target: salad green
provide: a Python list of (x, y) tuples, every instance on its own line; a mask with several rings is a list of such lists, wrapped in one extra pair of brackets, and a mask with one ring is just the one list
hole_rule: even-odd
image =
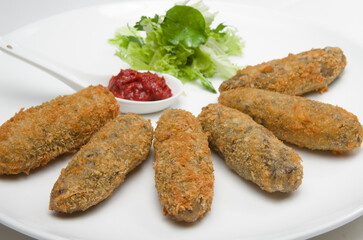
[(224, 78), (228, 78), (234, 75), (237, 71), (238, 67), (229, 61), (228, 56), (234, 56), (241, 55), (244, 44), (241, 38), (236, 34), (236, 30), (221, 23), (215, 28), (210, 27), (216, 15), (208, 12), (208, 7), (201, 1), (189, 6), (187, 1), (169, 9), (164, 16), (155, 14), (154, 17), (150, 17), (142, 16), (140, 20), (132, 27), (128, 25), (117, 30), (113, 39), (109, 39), (109, 42), (117, 47), (116, 55), (129, 64), (133, 68), (137, 70), (153, 70), (170, 74), (180, 79), (183, 83), (198, 79), (205, 88), (215, 93), (216, 91), (212, 84), (208, 79), (217, 73)]

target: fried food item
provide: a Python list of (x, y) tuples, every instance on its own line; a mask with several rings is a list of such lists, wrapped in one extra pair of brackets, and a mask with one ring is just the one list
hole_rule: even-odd
[(29, 174), (29, 170), (45, 165), (51, 160), (64, 153), (73, 151), (87, 142), (93, 134), (97, 131), (108, 121), (116, 117), (119, 113), (119, 105), (110, 91), (106, 87), (100, 86), (91, 86), (71, 95), (61, 96), (35, 107), (31, 107), (25, 111), (22, 109), (0, 127), (0, 175), (5, 174), (17, 174), (22, 172)]
[(239, 87), (245, 87), (262, 89), (274, 91), (291, 95), (301, 95), (308, 92), (315, 91), (323, 92), (328, 90), (328, 85), (336, 79), (342, 72), (346, 65), (346, 58), (341, 49), (337, 47), (327, 47), (323, 49), (314, 49), (294, 55), (290, 53), (286, 58), (274, 60), (253, 66), (249, 66), (237, 72), (235, 76), (221, 84), (218, 90), (221, 92)]
[(287, 95), (270, 91), (250, 88), (241, 88), (222, 92), (219, 98), (219, 102), (224, 105), (237, 109), (251, 116), (256, 122), (261, 124), (274, 133), (279, 139), (304, 147), (315, 150), (330, 150), (337, 153), (350, 151), (361, 146), (362, 140), (362, 127), (355, 115), (339, 107), (300, 97)]
[(79, 211), (83, 211), (97, 204), (111, 195), (116, 188), (123, 182), (127, 174), (146, 159), (150, 150), (153, 136), (153, 129), (150, 122), (133, 113), (128, 113), (110, 121), (96, 133), (92, 137), (89, 142), (80, 149), (73, 157), (65, 169), (62, 169), (61, 173), (52, 190), (50, 200), (49, 208), (58, 212), (71, 213)]
[(155, 157), (155, 161), (153, 165), (155, 172), (155, 184), (163, 210), (164, 215), (168, 214), (173, 219), (177, 221), (193, 222), (204, 216), (210, 209), (213, 196), (214, 172), (210, 150), (208, 144), (207, 135), (203, 132), (199, 122), (192, 114), (184, 110), (176, 109), (172, 109), (164, 111), (157, 124), (154, 141)]
[(198, 118), (201, 123), (203, 130), (210, 133), (209, 138), (209, 143), (212, 149), (221, 155), (228, 166), (244, 179), (254, 182), (262, 189), (268, 192), (290, 192), (296, 190), (301, 184), (303, 176), (303, 169), (300, 156), (289, 147), (285, 145), (279, 140), (269, 131), (262, 126), (253, 121), (249, 116), (237, 110), (218, 104), (211, 104), (203, 108)]

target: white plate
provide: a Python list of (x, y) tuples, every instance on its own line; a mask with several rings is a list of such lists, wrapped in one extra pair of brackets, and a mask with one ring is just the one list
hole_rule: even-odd
[[(70, 159), (71, 155), (61, 157), (44, 167), (34, 171), (28, 176), (0, 176), (0, 222), (37, 239), (109, 239), (300, 239), (304, 239), (332, 229), (361, 216), (363, 209), (363, 177), (361, 173), (363, 152), (359, 149), (350, 154), (339, 156), (330, 153), (310, 151), (294, 147), (303, 159), (304, 171), (303, 185), (295, 192), (290, 194), (271, 194), (263, 192), (254, 185), (243, 180), (230, 170), (218, 156), (213, 154), (215, 173), (215, 195), (211, 211), (200, 221), (194, 224), (178, 224), (163, 216), (154, 185), (152, 164), (153, 151), (148, 160), (127, 177), (125, 182), (117, 189), (111, 197), (87, 212), (70, 216), (59, 216), (48, 210), (49, 193), (61, 170)], [(340, 46), (348, 57), (348, 64), (342, 77), (331, 85), (328, 92), (323, 94), (310, 94), (308, 97), (343, 107), (357, 115), (359, 119), (363, 119), (363, 111), (360, 105), (362, 84), (360, 80), (363, 51), (361, 47), (340, 35), (296, 19), (239, 4), (231, 1), (205, 1), (213, 11), (219, 11), (216, 21), (236, 26), (246, 43), (243, 57), (234, 59), (241, 65), (254, 64), (274, 58), (285, 57), (290, 51), (295, 53), (315, 47)], [(98, 74), (114, 74), (127, 65), (113, 55), (115, 50), (107, 43), (107, 39), (112, 37), (115, 29), (128, 23), (132, 24), (143, 15), (151, 16), (164, 13), (174, 3), (164, 1), (126, 2), (83, 9), (55, 16), (22, 28), (5, 36), (57, 60), (61, 63), (88, 72)], [(22, 108), (27, 108), (61, 95), (74, 93), (71, 89), (46, 74), (0, 52), (0, 123), (4, 122)], [(172, 107), (187, 109), (197, 116), (202, 106), (217, 101), (217, 95), (204, 91), (195, 84), (186, 84), (185, 93)], [(161, 113), (144, 116), (151, 119), (153, 126)], [(213, 83), (217, 88), (222, 80), (216, 79)]]

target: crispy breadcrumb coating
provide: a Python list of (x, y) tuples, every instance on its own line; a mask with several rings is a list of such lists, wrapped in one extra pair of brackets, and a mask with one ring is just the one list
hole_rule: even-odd
[(245, 87), (262, 89), (274, 91), (291, 95), (301, 95), (308, 92), (315, 91), (323, 92), (328, 90), (328, 85), (338, 77), (344, 69), (346, 65), (346, 58), (341, 49), (337, 47), (327, 47), (323, 49), (315, 49), (297, 54), (289, 54), (286, 58), (274, 60), (253, 66), (248, 66), (243, 69), (238, 71), (236, 75), (230, 79), (222, 83), (219, 88), (220, 92), (239, 87)]
[(237, 110), (218, 104), (211, 104), (203, 108), (198, 118), (201, 123), (203, 130), (210, 133), (209, 138), (209, 143), (212, 149), (221, 155), (228, 166), (244, 179), (252, 181), (262, 189), (268, 192), (290, 192), (296, 190), (301, 184), (303, 176), (303, 169), (299, 155), (275, 137), (272, 133), (262, 126), (253, 121), (249, 116)]
[(113, 192), (124, 180), (127, 174), (146, 159), (150, 150), (153, 136), (153, 129), (150, 122), (133, 113), (128, 113), (109, 122), (96, 133), (92, 137), (89, 142), (80, 149), (73, 157), (65, 169), (62, 169), (61, 174), (52, 189), (49, 208), (58, 212), (69, 213), (80, 211), (84, 211), (100, 202), (110, 196)]
[(199, 122), (192, 114), (184, 110), (176, 109), (165, 110), (157, 124), (154, 141), (155, 157), (155, 161), (153, 165), (155, 172), (155, 185), (159, 195), (159, 199), (163, 207), (163, 211), (164, 215), (168, 214), (171, 218), (178, 221), (193, 222), (204, 216), (204, 214), (210, 210), (213, 196), (214, 171), (210, 151), (208, 144), (207, 135), (203, 132)]
[(119, 105), (110, 91), (106, 87), (100, 86), (91, 86), (71, 95), (61, 96), (35, 107), (32, 107), (26, 110), (22, 109), (0, 127), (0, 174), (17, 174), (23, 172), (28, 174), (30, 170), (45, 165), (51, 160), (64, 153), (73, 151), (87, 142), (93, 134), (98, 130), (108, 121), (116, 117), (119, 113)]
[(219, 98), (219, 102), (224, 105), (237, 109), (251, 116), (257, 122), (263, 125), (275, 134), (279, 139), (304, 147), (315, 150), (330, 150), (337, 153), (350, 151), (361, 146), (363, 135), (362, 127), (355, 115), (339, 107), (300, 97), (287, 95), (270, 91), (250, 88), (241, 88), (222, 92)]

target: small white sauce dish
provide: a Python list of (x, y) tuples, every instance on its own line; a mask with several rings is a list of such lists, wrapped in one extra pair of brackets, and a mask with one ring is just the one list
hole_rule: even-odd
[[(172, 96), (166, 99), (154, 101), (138, 101), (122, 99), (116, 97), (116, 98), (120, 105), (120, 109), (122, 113), (132, 112), (138, 114), (148, 114), (157, 112), (165, 109), (171, 106), (177, 99), (183, 91), (183, 85), (181, 81), (173, 76), (168, 74), (155, 72), (150, 70), (151, 73), (156, 73), (160, 77), (164, 77), (167, 85), (168, 85), (172, 92)], [(143, 71), (139, 70), (139, 72), (146, 72), (148, 71)]]

